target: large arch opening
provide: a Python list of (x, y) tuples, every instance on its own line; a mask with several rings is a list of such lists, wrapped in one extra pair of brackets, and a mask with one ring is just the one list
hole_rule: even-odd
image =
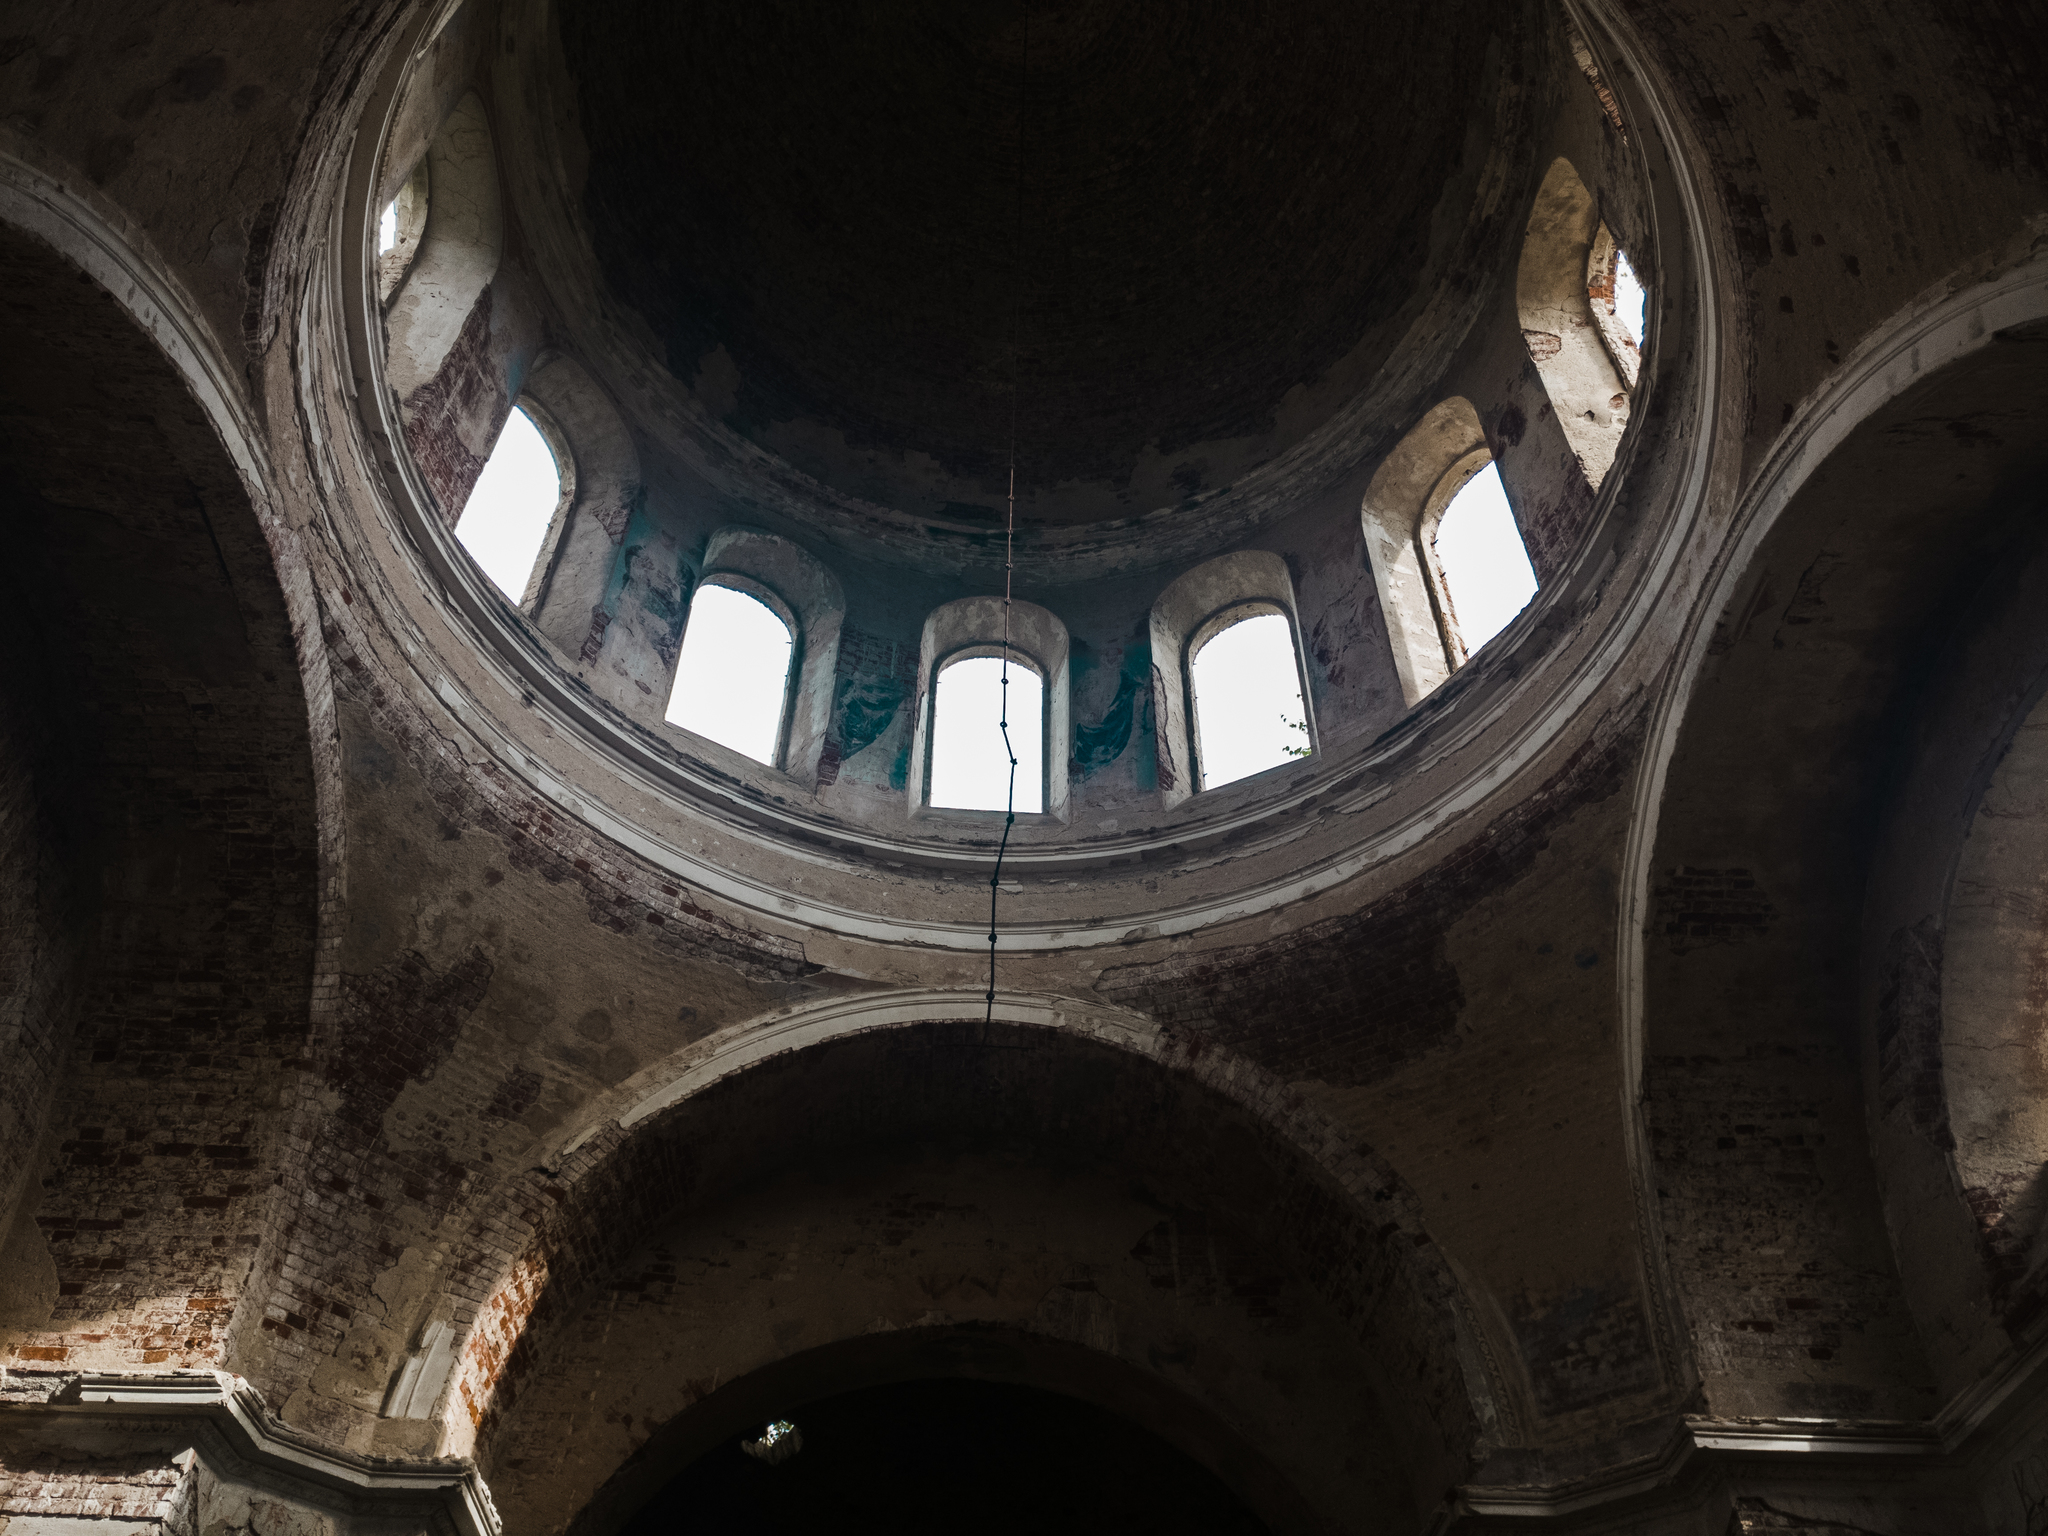
[[(473, 1447), (502, 1503), (537, 1531), (584, 1516), (621, 1519), (677, 1469), (653, 1442), (694, 1411), (687, 1456), (747, 1425), (768, 1399), (707, 1418), (697, 1406), (717, 1390), (810, 1352), (886, 1335), (1024, 1336), (1032, 1351), (1080, 1352), (1131, 1387), (1080, 1391), (1054, 1370), (1018, 1367), (1004, 1379), (1087, 1397), (1183, 1447), (1242, 1442), (1234, 1491), (1280, 1528), (1301, 1528), (1285, 1507), (1307, 1508), (1319, 1521), (1414, 1529), (1478, 1448), (1478, 1423), (1447, 1300), (1454, 1286), (1412, 1223), (1397, 1183), (1352, 1191), (1196, 1074), (1092, 1037), (1034, 1026), (933, 1023), (874, 1029), (766, 1058), (587, 1148), (588, 1169), (563, 1188), (522, 1255), (504, 1255), (506, 1281), (476, 1322), (448, 1401), (458, 1419), (445, 1448)], [(906, 1377), (892, 1364), (801, 1389), (817, 1397)], [(913, 1376), (991, 1373), (918, 1369)]]
[(291, 1163), (286, 1122), (314, 1008), (321, 832), (311, 713), (290, 606), (263, 523), (221, 433), (158, 336), (186, 343), (175, 316), (151, 315), (158, 332), (55, 249), (12, 227), (0, 229), (0, 332), (16, 365), (0, 383), (0, 498), (10, 553), (0, 580), (0, 1090), (0, 1357), (9, 1369), (227, 1369), (273, 1278), (261, 1240)]
[[(2025, 619), (1999, 650), (2040, 654), (2039, 606), (1985, 595), (2039, 563), (2039, 483), (2048, 415), (2037, 327), (2021, 328), (1918, 380), (1841, 434), (1790, 495), (1719, 612), (1669, 765), (1657, 825), (1644, 944), (1643, 1096), (1666, 1246), (1710, 1410), (1718, 1414), (1923, 1418), (2008, 1349), (1999, 1310), (2022, 1298), (1989, 1236), (2009, 1196), (2023, 1226), (2039, 1205), (2026, 1180), (2002, 1192), (1970, 1173), (2005, 1158), (1985, 1145), (1957, 1152), (1943, 1080), (1942, 1037), (1961, 977), (1942, 974), (1941, 926), (1970, 810), (2022, 686), (1995, 680), (2003, 664), (1958, 667), (1945, 636), (2009, 610)], [(1983, 335), (1976, 308), (1960, 308), (1953, 331)], [(2021, 1079), (1992, 1069), (2009, 1095)]]

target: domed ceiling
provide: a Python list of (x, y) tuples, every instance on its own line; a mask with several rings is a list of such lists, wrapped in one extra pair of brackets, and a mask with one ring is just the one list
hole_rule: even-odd
[(830, 7), (785, 0), (569, 0), (561, 31), (590, 158), (583, 212), (611, 295), (644, 320), (668, 369), (722, 429), (839, 493), (912, 515), (984, 524), (1002, 513), (1017, 349), (1020, 516), (1041, 527), (1087, 524), (1195, 503), (1272, 463), (1346, 413), (1384, 374), (1398, 349), (1454, 347), (1470, 317), (1443, 335), (1418, 320), (1432, 291), (1477, 289), (1486, 274), (1448, 270), (1470, 220), (1503, 80), (1519, 73), (1488, 40), (1532, 32), (1524, 6), (1461, 0), (1424, 4), (1150, 5), (1118, 0), (1030, 8), (923, 1)]

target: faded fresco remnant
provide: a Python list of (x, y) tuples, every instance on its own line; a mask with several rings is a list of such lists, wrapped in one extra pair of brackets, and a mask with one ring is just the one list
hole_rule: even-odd
[(909, 714), (901, 707), (916, 689), (918, 654), (915, 642), (894, 640), (847, 624), (842, 630), (836, 670), (830, 732), (820, 759), (819, 782), (821, 788), (838, 782), (850, 761), (880, 743), (883, 747), (850, 771), (854, 780), (899, 791), (907, 786), (910, 744)]
[(1131, 768), (1138, 789), (1157, 789), (1156, 753), (1151, 686), (1151, 653), (1149, 640), (1142, 637), (1124, 646), (1115, 673), (1109, 673), (1101, 656), (1085, 643), (1075, 641), (1069, 663), (1077, 716), (1085, 712), (1092, 696), (1100, 696), (1105, 676), (1115, 676), (1114, 692), (1105, 708), (1092, 724), (1075, 723), (1072, 773), (1077, 782), (1088, 779), (1122, 757), (1135, 739), (1139, 748)]

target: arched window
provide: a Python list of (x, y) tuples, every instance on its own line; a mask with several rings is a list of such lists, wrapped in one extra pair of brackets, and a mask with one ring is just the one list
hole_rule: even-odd
[(1362, 510), (1366, 545), (1405, 703), (1417, 704), (1517, 615), (1538, 588), (1533, 566), (1473, 405), (1454, 396), (1435, 407), (1396, 446), (1373, 477)]
[(1007, 703), (1003, 685), (1005, 667), (1000, 654), (962, 654), (942, 664), (934, 694), (929, 803), (935, 808), (1002, 811), (1010, 806), (1009, 759), (999, 721), (1008, 720), (1008, 743), (1016, 758), (1015, 809), (1020, 813), (1044, 812), (1044, 716), (1042, 679), (1030, 665), (1013, 655), (1007, 667)]
[(742, 589), (730, 575), (701, 584), (691, 601), (673, 689), (664, 717), (670, 722), (770, 766), (780, 766), (795, 640), (790, 622), (760, 594)]
[(1183, 573), (1156, 598), (1149, 617), (1158, 772), (1162, 801), (1169, 809), (1194, 794), (1313, 753), (1316, 738), (1312, 703), (1305, 696), (1292, 580), (1284, 559), (1270, 551), (1245, 550), (1211, 559)]
[(1311, 754), (1310, 736), (1302, 700), (1299, 660), (1290, 621), (1277, 606), (1261, 603), (1237, 608), (1208, 621), (1190, 646), (1189, 672), (1199, 786), (1209, 790)]
[[(429, 145), (419, 205), (423, 216), (418, 246), (388, 293), (386, 383), (404, 403), (439, 373), (496, 273), (502, 253), (504, 223), (500, 188), (487, 112), (479, 94), (472, 90), (455, 105)], [(397, 233), (405, 229), (402, 192)], [(431, 218), (425, 216), (429, 188), (432, 202)]]
[(1016, 810), (1020, 816), (1042, 814), (1062, 819), (1068, 813), (1071, 751), (1069, 640), (1065, 624), (1049, 610), (1019, 599), (1006, 608), (1001, 598), (979, 597), (949, 601), (927, 616), (920, 644), (918, 694), (920, 706), (913, 720), (908, 790), (913, 816), (1004, 810), (1009, 766), (1002, 752), (1000, 675), (1006, 628), (1008, 633), (1010, 735), (1018, 762)]
[(1515, 619), (1537, 590), (1536, 578), (1504, 491), (1496, 465), (1489, 460), (1458, 487), (1434, 519), (1425, 519), (1423, 532), (1439, 590), (1441, 618), (1448, 661), (1456, 668)]
[(540, 554), (558, 515), (569, 499), (569, 483), (555, 452), (533, 416), (522, 406), (513, 408), (456, 523), (455, 535), (486, 575), (514, 603), (524, 604), (532, 594)]

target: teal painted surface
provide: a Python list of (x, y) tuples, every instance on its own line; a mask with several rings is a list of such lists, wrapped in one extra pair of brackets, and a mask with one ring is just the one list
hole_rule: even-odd
[[(1137, 739), (1139, 749), (1131, 768), (1139, 789), (1157, 789), (1151, 689), (1151, 655), (1148, 641), (1139, 640), (1123, 648), (1115, 693), (1104, 715), (1092, 724), (1075, 724), (1071, 774), (1077, 782), (1087, 779), (1121, 758)], [(1079, 698), (1085, 680), (1100, 664), (1086, 646), (1075, 646), (1069, 665), (1073, 696)]]
[(650, 619), (649, 637), (665, 663), (674, 664), (688, 615), (688, 599), (695, 586), (695, 564), (679, 550), (672, 535), (657, 528), (648, 513), (644, 488), (635, 496), (601, 601), (605, 614), (614, 619), (620, 618), (629, 594), (634, 604)]
[(842, 631), (827, 756), (836, 766), (833, 772), (867, 784), (886, 784), (892, 791), (906, 789), (910, 764), (911, 712), (905, 709), (916, 687), (917, 664), (915, 645), (847, 625)]
[(906, 691), (899, 680), (891, 675), (869, 675), (840, 678), (834, 706), (837, 733), (845, 756), (849, 758), (873, 743), (886, 731), (902, 704)]

